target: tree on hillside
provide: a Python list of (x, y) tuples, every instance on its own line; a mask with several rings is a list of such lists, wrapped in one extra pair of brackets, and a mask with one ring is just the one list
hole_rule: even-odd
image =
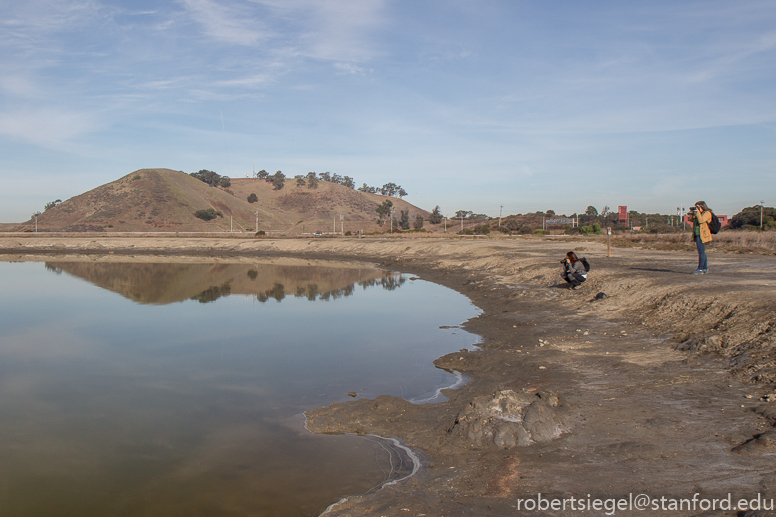
[(306, 181), (304, 176), (300, 175), (296, 175), (295, 178), (297, 187), (303, 187), (306, 185)]
[(319, 180), (315, 172), (308, 172), (307, 177), (306, 175), (308, 188), (313, 189), (317, 189), (318, 187)]
[(271, 182), (273, 185), (273, 190), (280, 190), (284, 187), (285, 181), (285, 175), (281, 171), (277, 171), (271, 178)]
[(227, 188), (231, 186), (231, 181), (229, 177), (227, 176), (222, 176), (219, 181), (219, 185), (224, 188)]
[(267, 171), (262, 169), (256, 174), (256, 178), (258, 179), (262, 179), (266, 180), (267, 179), (269, 175)]
[(331, 180), (331, 175), (329, 171), (322, 173), (319, 176), (320, 180), (328, 182), (332, 181)]
[(408, 193), (401, 187), (399, 187), (397, 193), (398, 197), (401, 198), (402, 198), (408, 195)]
[(353, 189), (355, 188), (355, 184), (354, 179), (348, 176), (343, 176), (341, 184), (344, 186), (348, 188)]
[(598, 213), (597, 209), (593, 206), (588, 206), (585, 212), (586, 215), (593, 217), (597, 217)]
[(390, 218), (391, 210), (394, 204), (390, 200), (386, 200), (375, 209), (379, 216), (378, 219), (378, 223), (382, 226), (382, 218)]
[(371, 193), (373, 194), (377, 193), (377, 191), (376, 187), (373, 187), (369, 186), (365, 183), (364, 182), (361, 188), (360, 186), (357, 190), (367, 193)]
[(342, 176), (336, 173), (335, 173), (331, 176), (331, 180), (330, 180), (332, 183), (341, 184), (342, 180)]
[(401, 229), (405, 230), (409, 230), (410, 229), (410, 225), (409, 210), (401, 210), (400, 220), (399, 222)]
[(390, 183), (385, 184), (381, 187), (380, 192), (382, 195), (386, 195), (392, 197), (396, 196), (395, 195), (401, 187), (393, 182), (388, 182)]
[(419, 230), (423, 228), (424, 220), (422, 216), (418, 214), (415, 219), (414, 223), (413, 224), (414, 229)]
[(440, 224), (443, 220), (443, 216), (441, 213), (439, 205), (437, 205), (433, 210), (429, 218), (429, 222), (432, 224)]
[(56, 200), (51, 202), (46, 203), (44, 207), (44, 211), (48, 211), (49, 209), (53, 208), (62, 202), (61, 198)]
[(458, 210), (460, 211), (456, 211), (455, 216), (456, 219), (461, 219), (466, 218), (474, 213), (472, 211)]
[(247, 201), (250, 203), (254, 203), (258, 201), (258, 198), (256, 194), (254, 193), (252, 193), (248, 196)]
[(197, 172), (189, 174), (190, 175), (212, 186), (218, 186), (221, 179), (220, 175), (213, 171), (203, 169)]

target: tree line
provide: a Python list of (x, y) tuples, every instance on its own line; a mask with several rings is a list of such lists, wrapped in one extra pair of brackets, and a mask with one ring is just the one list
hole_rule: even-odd
[[(336, 173), (331, 173), (327, 171), (319, 174), (315, 172), (309, 172), (305, 175), (296, 175), (293, 179), (296, 187), (306, 187), (310, 189), (317, 189), (320, 181), (338, 184), (348, 188), (364, 192), (402, 198), (408, 195), (405, 189), (396, 183), (390, 182), (385, 184), (381, 187), (370, 186), (365, 183), (360, 187), (356, 189), (354, 179), (348, 176), (342, 176)], [(213, 171), (203, 169), (190, 175), (214, 187), (229, 187), (231, 183), (227, 176), (222, 176)], [(271, 183), (275, 191), (285, 187), (287, 176), (280, 171), (271, 174), (263, 169), (255, 173), (255, 178)]]

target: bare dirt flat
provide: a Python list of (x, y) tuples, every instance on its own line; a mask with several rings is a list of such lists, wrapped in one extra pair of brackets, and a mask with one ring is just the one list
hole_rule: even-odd
[[(279, 255), (366, 260), (448, 286), (468, 296), (484, 313), (464, 324), (466, 329), (483, 337), (482, 351), (450, 354), (436, 361), (438, 366), (465, 373), (469, 381), (462, 389), (446, 391), (447, 402), (418, 406), (394, 397), (355, 400), (308, 412), (308, 428), (316, 432), (354, 432), (396, 437), (418, 453), (423, 467), (414, 477), (364, 497), (355, 496), (332, 508), (327, 515), (577, 515), (577, 510), (524, 511), (525, 500), (538, 497), (625, 498), (642, 494), (670, 502), (671, 498), (732, 498), (734, 508), (740, 498), (776, 497), (775, 440), (772, 436), (776, 412), (775, 380), (776, 256), (709, 253), (710, 275), (690, 276), (698, 261), (695, 252), (614, 248), (610, 258), (601, 242), (550, 238), (288, 239), (47, 237), (28, 235), (0, 237), (2, 259), (19, 260), (30, 254), (81, 253), (96, 260), (105, 255)], [(578, 290), (568, 290), (559, 277), (559, 259), (571, 248), (592, 262), (589, 280)], [(708, 511), (697, 502), (695, 509), (639, 511), (621, 508), (615, 515), (768, 515), (729, 509)]]

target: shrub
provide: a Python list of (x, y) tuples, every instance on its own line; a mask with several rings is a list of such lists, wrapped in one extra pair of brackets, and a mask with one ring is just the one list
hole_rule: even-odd
[(489, 225), (487, 224), (483, 224), (475, 226), (473, 230), (475, 234), (480, 235), (487, 235), (489, 234), (491, 230)]
[(258, 201), (258, 198), (256, 194), (255, 193), (251, 193), (248, 197), (247, 200), (249, 203), (253, 203)]
[(536, 229), (531, 232), (535, 235), (548, 235), (549, 233), (548, 231), (540, 229)]
[(266, 232), (264, 230), (260, 230), (255, 233), (256, 236), (262, 236), (266, 235)]
[(223, 217), (223, 213), (221, 211), (217, 211), (212, 208), (202, 209), (195, 212), (194, 216), (203, 220), (208, 221), (216, 218), (217, 217)]
[(213, 171), (203, 169), (195, 173), (190, 173), (190, 176), (194, 177), (212, 186), (217, 186), (223, 177)]

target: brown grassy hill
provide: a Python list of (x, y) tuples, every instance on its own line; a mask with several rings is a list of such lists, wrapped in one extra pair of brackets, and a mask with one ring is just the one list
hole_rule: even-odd
[[(185, 173), (168, 169), (142, 169), (68, 200), (46, 211), (38, 217), (38, 231), (255, 231), (257, 216), (259, 230), (292, 234), (333, 231), (335, 219), (337, 233), (344, 226), (345, 231), (373, 231), (377, 229), (375, 209), (387, 198), (395, 204), (397, 218), (400, 210), (409, 210), (412, 221), (418, 214), (427, 219), (429, 213), (400, 199), (360, 192), (340, 185), (321, 181), (317, 189), (296, 186), (293, 180), (288, 181), (282, 190), (274, 190), (272, 184), (258, 179), (234, 179), (230, 188), (225, 189), (213, 187)], [(220, 211), (223, 215), (210, 221), (204, 221), (193, 216), (197, 210), (210, 208)], [(8, 231), (30, 231), (34, 226), (34, 219), (18, 225), (5, 225)], [(246, 201), (251, 193), (255, 193), (260, 201), (253, 203)], [(344, 219), (344, 225), (340, 225), (340, 213)]]

